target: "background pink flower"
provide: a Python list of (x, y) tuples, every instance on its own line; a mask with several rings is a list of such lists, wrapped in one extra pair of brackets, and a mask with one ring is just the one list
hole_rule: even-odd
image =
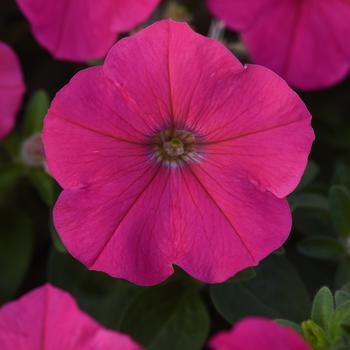
[(0, 42), (0, 139), (7, 135), (9, 131), (14, 127), (16, 115), (19, 109), (25, 89), (25, 87), (19, 61), (14, 51), (4, 43)]
[(132, 37), (121, 40), (109, 53), (104, 66), (82, 70), (56, 96), (45, 120), (44, 143), (50, 171), (64, 189), (54, 209), (54, 221), (61, 238), (71, 254), (91, 269), (104, 271), (115, 277), (121, 277), (142, 285), (149, 285), (161, 282), (173, 272), (172, 264), (176, 264), (198, 279), (208, 282), (220, 282), (248, 266), (254, 265), (284, 243), (290, 231), (292, 217), (285, 197), (296, 187), (304, 170), (314, 137), (308, 111), (297, 95), (273, 72), (258, 66), (244, 67), (223, 45), (193, 32), (187, 25), (169, 21), (161, 21)]
[(117, 37), (117, 33), (128, 31), (149, 17), (159, 2), (159, 0), (72, 0), (65, 1), (48, 0), (17, 0), (18, 5), (30, 23), (32, 31), (38, 42), (53, 54), (56, 58), (77, 61), (86, 61), (103, 57), (107, 52), (115, 41)]
[(280, 325), (271, 320), (260, 318), (255, 318), (247, 318), (241, 321), (230, 330), (219, 333), (212, 338), (210, 342), (210, 347), (214, 350), (296, 350), (311, 350), (311, 348), (298, 333), (291, 329)]
[(342, 0), (216, 0), (207, 0), (209, 7), (215, 16), (223, 20), (232, 29), (241, 32), (243, 41), (247, 47), (253, 61), (266, 66), (272, 69), (283, 77), (293, 86), (303, 89), (314, 89), (323, 88), (336, 83), (343, 79), (348, 74), (350, 67), (350, 47), (348, 40), (350, 33), (350, 2)]
[(90, 350), (142, 350), (139, 346), (127, 336), (106, 329), (101, 326), (86, 314), (79, 310), (75, 301), (68, 293), (50, 285), (45, 285), (25, 295), (18, 300), (4, 305), (0, 310), (0, 342), (2, 350), (75, 350), (79, 349)]

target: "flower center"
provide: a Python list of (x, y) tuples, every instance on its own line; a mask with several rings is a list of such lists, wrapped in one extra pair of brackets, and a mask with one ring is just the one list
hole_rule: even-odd
[(169, 141), (164, 142), (163, 145), (164, 152), (169, 156), (171, 157), (175, 157), (183, 155), (185, 152), (185, 150), (183, 142), (178, 138), (174, 138)]
[(165, 129), (157, 134), (154, 138), (151, 143), (152, 147), (152, 155), (157, 161), (162, 162), (166, 165), (171, 165), (171, 166), (186, 162), (195, 161), (199, 156), (199, 145), (196, 138), (193, 133), (186, 130), (170, 129)]

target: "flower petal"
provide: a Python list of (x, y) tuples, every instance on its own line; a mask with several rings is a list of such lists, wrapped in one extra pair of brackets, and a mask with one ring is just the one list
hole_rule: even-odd
[(132, 0), (134, 1), (126, 0), (114, 0), (114, 6), (113, 10), (115, 14), (115, 17), (113, 23), (113, 29), (119, 33), (128, 31), (134, 28), (135, 26), (144, 21), (148, 18), (157, 6), (161, 0)]
[(0, 42), (0, 119), (0, 139), (7, 135), (9, 131), (14, 127), (16, 114), (18, 112), (25, 88), (19, 61), (14, 51), (4, 43)]
[(221, 102), (227, 94), (220, 87), (219, 81), (231, 81), (233, 76), (244, 70), (243, 66), (223, 45), (211, 39), (206, 38), (192, 31), (187, 24), (166, 20), (158, 22), (132, 37), (119, 41), (110, 52), (106, 60), (104, 67), (105, 72), (128, 96), (132, 96), (139, 108), (149, 120), (154, 118), (154, 106), (157, 101), (159, 113), (162, 119), (160, 129), (176, 124), (178, 128), (185, 123), (185, 119), (194, 117), (190, 115), (197, 111), (205, 110), (211, 100), (218, 98)]
[(268, 319), (251, 317), (241, 321), (231, 329), (231, 330), (219, 333), (212, 338), (209, 344), (213, 350), (267, 350), (311, 350), (311, 347), (305, 342), (301, 336), (292, 329), (279, 325), (273, 321)]
[(97, 2), (93, 0), (60, 1), (52, 0), (17, 0), (18, 5), (29, 21), (34, 35), (41, 45), (53, 54), (56, 58), (77, 61), (86, 61), (103, 57), (116, 39), (116, 33), (111, 27), (114, 16), (113, 9), (113, 2), (110, 0), (100, 0)]
[(278, 1), (274, 0), (207, 0), (207, 4), (211, 12), (217, 17), (224, 21), (227, 26), (234, 30), (242, 30), (246, 29), (255, 24), (264, 13), (265, 11), (269, 11), (275, 6)]
[(182, 254), (176, 260), (176, 264), (198, 279), (212, 283), (222, 282), (239, 271), (251, 266), (257, 265), (259, 261), (281, 246), (288, 237), (291, 227), (291, 214), (286, 200), (277, 198), (268, 192), (261, 192), (246, 179), (238, 176), (226, 176), (224, 169), (216, 168), (215, 164), (209, 166), (207, 162), (188, 169), (183, 180), (186, 185), (179, 193), (179, 207), (174, 208), (174, 223), (181, 222), (177, 225), (178, 235), (182, 233), (190, 248), (182, 249)]
[(130, 110), (128, 103), (115, 87), (111, 81), (105, 77), (101, 67), (93, 67), (77, 74), (66, 87), (61, 90), (56, 96), (45, 119), (43, 138), (49, 169), (59, 183), (64, 187), (82, 187), (92, 183), (107, 183), (116, 179), (127, 171), (131, 172), (145, 168), (146, 164), (149, 160), (148, 149), (144, 145), (149, 129), (148, 121), (143, 120)]
[[(253, 61), (271, 69), (286, 79), (291, 85), (306, 90), (323, 88), (334, 84), (343, 79), (348, 73), (350, 69), (350, 48), (346, 39), (350, 34), (350, 4), (344, 0), (326, 1), (306, 1), (288, 0), (284, 1), (266, 0), (250, 0), (246, 1), (238, 0), (208, 0), (209, 7), (215, 15), (225, 21), (230, 28), (240, 31), (244, 42)], [(324, 43), (327, 43), (327, 49), (325, 49)]]
[[(172, 264), (179, 265), (195, 277), (208, 282), (221, 282), (246, 267), (255, 265), (268, 254), (282, 245), (290, 232), (291, 216), (287, 201), (276, 196), (284, 197), (300, 179), (313, 138), (309, 113), (297, 95), (290, 90), (285, 82), (270, 71), (261, 67), (244, 67), (220, 44), (191, 32), (187, 25), (170, 21), (162, 21), (130, 38), (121, 40), (110, 52), (103, 67), (90, 69), (77, 75), (55, 99), (45, 122), (44, 140), (50, 170), (64, 188), (54, 210), (55, 226), (70, 253), (90, 268), (143, 285), (150, 285), (161, 282), (173, 272)], [(168, 127), (193, 131), (200, 144), (197, 162), (169, 165), (155, 162), (149, 155), (151, 138)], [(264, 155), (255, 145), (261, 141), (265, 148)], [(289, 146), (281, 147), (281, 138), (290, 142)], [(264, 134), (271, 131), (277, 140), (272, 140)], [(294, 131), (302, 136), (292, 139), (291, 135)], [(286, 168), (276, 170), (282, 163)], [(274, 153), (281, 152), (278, 158)]]
[(84, 313), (78, 309), (77, 305), (73, 298), (67, 293), (50, 285), (46, 285), (27, 294), (18, 300), (4, 305), (0, 310), (0, 342), (3, 350), (17, 350), (36, 349), (59, 350), (63, 349), (72, 350), (80, 349), (103, 350), (111, 349), (130, 350), (140, 350), (142, 349), (127, 336), (105, 329)]
[[(275, 74), (267, 69), (259, 66), (249, 65), (242, 74), (236, 76), (231, 85), (226, 87), (230, 92), (230, 97), (223, 106), (214, 100), (209, 113), (205, 113), (197, 124), (202, 126), (200, 133), (205, 135), (207, 141), (207, 158), (212, 162), (222, 164), (226, 169), (228, 176), (233, 176), (237, 164), (246, 171), (248, 177), (261, 188), (269, 190), (280, 198), (287, 196), (298, 184), (306, 166), (308, 157), (314, 137), (313, 131), (310, 125), (311, 117), (305, 106), (298, 96), (290, 89), (286, 83)], [(228, 169), (232, 166), (232, 174)]]
[[(86, 189), (66, 190), (62, 193), (54, 209), (54, 219), (55, 225), (65, 245), (71, 254), (91, 269), (104, 271), (114, 277), (124, 278), (141, 285), (149, 285), (159, 283), (168, 277), (173, 271), (168, 257), (173, 248), (173, 242), (170, 237), (174, 234), (169, 226), (170, 205), (172, 198), (168, 190), (168, 170), (155, 167), (139, 173), (126, 175), (117, 182), (97, 188), (92, 186)], [(161, 203), (167, 201), (165, 205)]]
[[(233, 181), (225, 185), (232, 187), (232, 193), (220, 191), (201, 173), (197, 175), (187, 167), (178, 169), (164, 168), (155, 168), (136, 180), (125, 189), (119, 189), (114, 185), (77, 190), (65, 190), (61, 195), (54, 211), (55, 225), (70, 253), (90, 268), (104, 271), (115, 277), (124, 278), (141, 285), (151, 285), (161, 282), (173, 272), (171, 265), (177, 264), (198, 279), (208, 282), (221, 282), (244, 268), (254, 265), (272, 251), (280, 247), (287, 237), (291, 226), (290, 212), (286, 201), (277, 199), (271, 194), (258, 191), (249, 181)], [(212, 193), (204, 186), (210, 186)]]

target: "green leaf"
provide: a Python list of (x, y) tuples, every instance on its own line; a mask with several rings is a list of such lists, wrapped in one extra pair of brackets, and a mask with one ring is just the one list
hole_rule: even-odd
[(294, 322), (284, 319), (275, 319), (274, 321), (278, 323), (283, 326), (291, 328), (297, 332), (301, 335), (302, 335), (302, 329), (300, 325)]
[(317, 324), (311, 320), (307, 320), (307, 321), (302, 322), (302, 332), (304, 336), (308, 342), (312, 347), (315, 350), (328, 350), (329, 348), (329, 340), (325, 331)]
[(314, 193), (298, 193), (288, 197), (288, 200), (291, 207), (292, 211), (296, 210), (297, 208), (316, 209), (322, 210), (326, 212), (329, 212), (329, 206), (328, 199), (324, 196), (320, 194)]
[(329, 195), (330, 204), (331, 212), (332, 217), (335, 228), (339, 235), (346, 238), (350, 235), (350, 196), (346, 188), (338, 185), (336, 185), (331, 187)]
[(177, 281), (163, 285), (147, 289), (140, 293), (129, 307), (122, 322), (121, 330), (131, 336), (149, 350), (193, 350), (202, 349), (208, 335), (209, 329), (209, 317), (206, 308), (201, 299), (197, 289), (190, 285)]
[(332, 315), (334, 311), (334, 303), (333, 296), (329, 288), (323, 286), (317, 293), (314, 299), (312, 306), (311, 316), (311, 320), (324, 329), (327, 330), (329, 326), (329, 322)]
[(335, 295), (336, 306), (338, 307), (346, 302), (350, 301), (350, 293), (342, 290), (340, 290), (336, 292)]
[(87, 65), (90, 66), (98, 66), (103, 65), (103, 61), (104, 63), (103, 59), (94, 59), (96, 60), (91, 60), (87, 62)]
[(213, 303), (220, 314), (231, 323), (234, 323), (241, 318), (248, 316), (263, 316), (273, 318), (283, 318), (298, 322), (307, 318), (310, 310), (310, 302), (309, 297), (304, 285), (299, 276), (293, 267), (284, 256), (272, 255), (260, 263), (256, 269), (257, 275), (255, 278), (243, 283), (226, 283), (210, 286), (210, 293)]
[(48, 267), (48, 281), (53, 284), (70, 292), (78, 302), (80, 307), (95, 318), (99, 322), (112, 329), (119, 329), (121, 321), (129, 305), (138, 293), (144, 289), (125, 281), (112, 278), (105, 274), (100, 272), (90, 271), (68, 254), (63, 254), (53, 249), (50, 256)]
[(30, 180), (32, 184), (37, 190), (40, 196), (45, 203), (49, 206), (53, 205), (57, 197), (58, 189), (57, 185), (50, 175), (49, 175), (43, 170), (39, 168), (33, 168), (28, 171), (28, 175)]
[(348, 280), (346, 283), (341, 286), (340, 290), (350, 293), (350, 283)]
[(334, 239), (329, 238), (325, 237), (310, 237), (298, 242), (297, 247), (298, 251), (302, 254), (309, 257), (333, 261), (337, 261), (344, 257), (346, 253), (345, 249), (341, 243)]
[(52, 213), (52, 209), (50, 215), (49, 227), (53, 244), (57, 251), (61, 253), (67, 253), (67, 251), (54, 226)]
[(11, 211), (9, 209), (1, 208), (1, 213), (0, 217), (1, 223), (0, 246), (0, 303), (14, 297), (15, 294), (20, 287), (28, 269), (33, 253), (33, 236), (31, 220), (23, 213), (21, 213), (18, 209)]
[(22, 134), (24, 138), (27, 138), (34, 134), (42, 131), (43, 125), (43, 120), (48, 110), (49, 105), (50, 101), (48, 94), (43, 90), (38, 90), (31, 96), (25, 108), (24, 115)]
[(343, 303), (337, 307), (337, 308), (330, 319), (329, 324), (329, 334), (332, 340), (336, 341), (342, 337), (343, 329), (341, 328), (345, 325), (349, 325), (350, 319), (350, 301)]
[(255, 277), (256, 277), (256, 272), (254, 268), (248, 268), (239, 272), (234, 276), (228, 280), (227, 279), (227, 283), (231, 283), (242, 282), (247, 281)]

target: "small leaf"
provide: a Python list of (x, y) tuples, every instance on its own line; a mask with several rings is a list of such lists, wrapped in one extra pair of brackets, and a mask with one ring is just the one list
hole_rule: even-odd
[(52, 212), (51, 210), (49, 225), (51, 235), (53, 244), (57, 251), (61, 253), (67, 253), (67, 251), (54, 226), (53, 221)]
[(342, 290), (340, 290), (336, 292), (335, 295), (336, 306), (338, 307), (346, 302), (350, 301), (350, 293)]
[(140, 293), (129, 307), (122, 322), (121, 330), (131, 336), (149, 350), (197, 350), (202, 349), (208, 335), (209, 329), (209, 317), (206, 308), (201, 299), (197, 289), (176, 280), (175, 282), (147, 289)]
[(306, 339), (313, 349), (318, 350), (325, 350), (329, 348), (329, 341), (325, 332), (322, 328), (311, 320), (307, 320), (309, 321), (304, 321), (301, 326), (302, 328), (303, 334)]
[(96, 60), (91, 60), (87, 62), (87, 65), (90, 66), (99, 66), (103, 64), (103, 60), (101, 59), (94, 59)]
[(329, 324), (329, 334), (331, 338), (334, 341), (336, 341), (342, 337), (343, 329), (342, 330), (343, 325), (347, 324), (348, 325), (350, 321), (350, 301), (343, 303), (337, 307), (337, 308), (330, 319)]
[(44, 90), (38, 90), (31, 96), (28, 103), (25, 108), (24, 115), (22, 134), (24, 138), (27, 138), (34, 134), (42, 131), (43, 125), (43, 120), (48, 110), (49, 105), (50, 101), (49, 97)]
[(37, 190), (42, 199), (48, 206), (52, 206), (57, 197), (58, 188), (54, 180), (43, 170), (39, 168), (30, 169), (28, 173), (30, 181)]
[(228, 280), (227, 279), (227, 283), (231, 283), (242, 282), (247, 281), (254, 278), (256, 276), (256, 272), (254, 268), (248, 268), (244, 270), (239, 272), (234, 276)]
[(331, 187), (329, 195), (330, 204), (331, 212), (333, 223), (339, 235), (346, 238), (350, 235), (350, 196), (346, 188), (338, 185), (336, 185)]
[(324, 329), (327, 330), (329, 326), (329, 322), (332, 315), (334, 311), (334, 303), (333, 296), (329, 288), (323, 286), (318, 292), (315, 297), (313, 302), (311, 314), (311, 320)]
[(308, 294), (304, 285), (299, 276), (293, 267), (284, 256), (272, 255), (266, 259), (255, 269), (257, 273), (256, 277), (248, 281), (235, 283), (224, 283), (210, 286), (210, 294), (213, 302), (218, 312), (227, 320), (232, 324), (244, 317), (251, 316), (263, 316), (273, 318), (283, 318), (298, 322), (308, 318), (310, 307), (310, 302)]
[(302, 254), (309, 257), (333, 261), (337, 261), (344, 257), (346, 253), (345, 249), (341, 243), (334, 239), (323, 237), (310, 237), (298, 242), (297, 247), (298, 251)]
[(289, 196), (288, 199), (289, 203), (293, 212), (295, 210), (298, 208), (315, 209), (321, 210), (327, 212), (329, 212), (329, 206), (328, 199), (324, 196), (320, 194), (314, 193), (299, 193)]
[(279, 323), (279, 324), (284, 326), (287, 327), (291, 328), (297, 332), (301, 335), (302, 335), (302, 329), (300, 325), (294, 322), (284, 319), (275, 319), (275, 322)]
[(346, 282), (345, 284), (341, 286), (340, 290), (350, 293), (350, 282)]

